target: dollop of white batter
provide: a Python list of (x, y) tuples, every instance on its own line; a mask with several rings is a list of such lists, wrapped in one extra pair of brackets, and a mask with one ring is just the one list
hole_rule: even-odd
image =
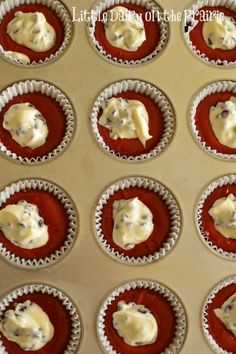
[(7, 27), (7, 32), (11, 39), (17, 43), (26, 47), (36, 52), (44, 52), (50, 49), (55, 45), (56, 39), (56, 34), (54, 29), (47, 21), (43, 13), (39, 12), (33, 12), (25, 13), (18, 10), (14, 15), (14, 17), (9, 23)]
[(151, 344), (155, 342), (157, 337), (158, 331), (158, 327), (157, 322), (155, 318), (147, 308), (143, 305), (137, 305), (136, 303), (132, 302), (126, 304), (123, 300), (118, 303), (118, 311), (113, 314), (113, 325), (126, 344), (133, 346), (142, 346)]
[(40, 247), (44, 245), (48, 242), (48, 231), (43, 219), (39, 214), (37, 206), (22, 200), (15, 204), (11, 204), (0, 210), (0, 228), (8, 240), (19, 247), (27, 249), (32, 249)]
[(210, 107), (210, 120), (213, 131), (216, 137), (220, 143), (231, 148), (236, 148), (236, 97), (231, 97), (230, 100), (223, 102), (219, 102), (214, 106)]
[(144, 24), (142, 18), (139, 14), (129, 10), (122, 6), (117, 6), (112, 9), (107, 11), (107, 20), (105, 23), (105, 34), (108, 41), (112, 46), (129, 51), (136, 51), (143, 43), (146, 39)]
[(216, 315), (226, 327), (228, 329), (232, 332), (235, 338), (236, 338), (236, 293), (235, 293), (229, 297), (222, 305), (221, 308), (218, 308), (214, 310), (214, 311)]
[(236, 46), (236, 23), (232, 17), (225, 16), (221, 17), (222, 16), (213, 15), (211, 20), (204, 22), (202, 30), (203, 37), (205, 42), (210, 48), (215, 49), (217, 48), (225, 50), (233, 50)]
[(236, 197), (232, 194), (230, 194), (226, 197), (221, 198), (217, 200), (216, 200), (208, 212), (211, 217), (212, 217), (214, 221), (214, 225), (217, 231), (219, 231), (224, 237), (229, 238), (236, 239)]
[(16, 343), (25, 351), (34, 351), (39, 349), (46, 345), (52, 338), (54, 334), (54, 328), (48, 316), (42, 309), (42, 308), (35, 303), (28, 300), (23, 303), (19, 303), (15, 306), (15, 310), (11, 309), (5, 312), (4, 317), (0, 324), (0, 329), (1, 331), (7, 339)]
[(4, 54), (6, 57), (10, 59), (18, 62), (19, 63), (26, 65), (30, 63), (30, 58), (26, 55), (22, 53), (13, 51), (5, 51)]
[(147, 206), (141, 201), (137, 198), (123, 200), (123, 199), (113, 202), (113, 218), (114, 222), (113, 231), (112, 235), (114, 243), (123, 249), (127, 250), (134, 248), (138, 244), (147, 240), (151, 234), (153, 230), (154, 226), (153, 221), (153, 216), (151, 212)]
[(148, 125), (149, 119), (148, 113), (143, 103), (137, 100), (129, 100), (121, 98), (115, 98), (113, 97), (107, 101), (107, 103), (99, 120), (99, 124), (107, 128), (110, 132), (109, 136), (113, 139), (121, 138), (126, 139), (138, 138), (145, 147), (147, 139), (148, 140), (153, 137), (149, 133), (149, 129)]
[(3, 123), (3, 127), (10, 132), (13, 139), (19, 144), (23, 147), (29, 147), (34, 149), (44, 144), (48, 135), (48, 129), (45, 118), (42, 115), (32, 104), (28, 103), (18, 103), (10, 106), (10, 107), (4, 115)]

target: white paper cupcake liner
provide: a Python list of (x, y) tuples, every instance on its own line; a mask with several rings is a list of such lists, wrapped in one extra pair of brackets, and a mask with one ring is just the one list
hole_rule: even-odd
[[(168, 98), (164, 95), (162, 91), (154, 86), (146, 82), (137, 80), (124, 80), (113, 83), (104, 90), (100, 94), (94, 103), (91, 115), (91, 121), (92, 129), (96, 139), (101, 147), (112, 156), (125, 161), (134, 161), (134, 162), (147, 160), (158, 155), (165, 150), (170, 143), (173, 137), (175, 130), (176, 123), (175, 118), (175, 113), (171, 103)], [(123, 155), (115, 151), (108, 146), (103, 139), (99, 132), (98, 125), (99, 113), (103, 106), (106, 101), (112, 97), (120, 93), (128, 91), (132, 91), (141, 93), (146, 95), (152, 99), (159, 107), (161, 111), (163, 118), (164, 126), (164, 130), (161, 138), (156, 147), (147, 153), (135, 156), (129, 156)]]
[(165, 299), (169, 301), (172, 307), (175, 314), (176, 320), (176, 325), (174, 337), (172, 341), (169, 345), (161, 354), (174, 354), (179, 353), (184, 343), (186, 335), (187, 329), (187, 320), (185, 310), (180, 300), (175, 293), (173, 293), (170, 289), (163, 285), (154, 281), (146, 280), (141, 279), (129, 282), (112, 291), (104, 301), (101, 306), (98, 313), (97, 322), (97, 332), (100, 343), (105, 353), (114, 354), (119, 354), (112, 346), (105, 332), (105, 323), (106, 313), (109, 307), (112, 303), (118, 297), (122, 294), (132, 289), (149, 289), (153, 291), (162, 295)]
[(64, 151), (70, 142), (72, 138), (75, 124), (74, 118), (75, 114), (71, 103), (67, 97), (56, 87), (48, 83), (42, 81), (32, 80), (27, 80), (25, 81), (21, 81), (13, 84), (0, 93), (0, 112), (14, 97), (33, 92), (38, 92), (46, 95), (54, 99), (60, 106), (63, 111), (65, 117), (66, 123), (66, 128), (64, 136), (62, 140), (58, 146), (54, 150), (43, 156), (33, 157), (26, 157), (20, 156), (10, 150), (0, 141), (0, 152), (5, 156), (15, 161), (24, 164), (37, 164), (41, 163), (46, 162), (56, 157)]
[[(143, 177), (134, 176), (118, 181), (107, 188), (100, 197), (95, 209), (95, 212), (93, 218), (93, 226), (96, 239), (103, 250), (114, 259), (120, 262), (131, 265), (142, 265), (151, 263), (158, 260), (163, 257), (171, 251), (175, 245), (181, 233), (182, 215), (177, 201), (171, 192), (164, 186), (160, 183), (152, 179)], [(131, 257), (117, 251), (111, 246), (105, 238), (101, 225), (103, 208), (111, 196), (115, 194), (119, 189), (123, 190), (131, 187), (142, 187), (148, 190), (152, 190), (162, 198), (169, 210), (171, 223), (169, 235), (164, 243), (156, 253), (146, 256), (140, 257)]]
[(224, 288), (232, 284), (236, 284), (236, 277), (234, 276), (224, 280), (215, 286), (208, 296), (204, 304), (202, 312), (202, 324), (203, 332), (206, 338), (208, 343), (215, 353), (220, 354), (234, 354), (231, 352), (227, 352), (229, 351), (225, 350), (219, 346), (209, 331), (209, 327), (207, 319), (208, 313), (208, 308), (219, 291), (220, 291)]
[(50, 182), (40, 179), (25, 179), (11, 184), (4, 188), (0, 193), (0, 207), (12, 196), (18, 192), (25, 189), (40, 190), (46, 191), (56, 197), (60, 202), (64, 208), (67, 214), (68, 220), (68, 229), (66, 237), (63, 245), (57, 250), (49, 256), (44, 258), (34, 259), (28, 259), (22, 258), (9, 251), (0, 241), (0, 253), (7, 261), (16, 266), (31, 269), (35, 269), (40, 268), (51, 265), (55, 263), (64, 257), (69, 252), (75, 241), (76, 236), (78, 229), (77, 215), (75, 206), (73, 202), (69, 196), (62, 189), (56, 185)]
[(5, 47), (4, 49), (0, 43), (0, 55), (5, 59), (15, 64), (27, 67), (34, 67), (51, 61), (58, 58), (67, 48), (69, 46), (70, 40), (72, 36), (72, 20), (68, 10), (62, 2), (57, 0), (14, 0), (8, 1), (10, 0), (5, 0), (0, 3), (0, 23), (5, 15), (18, 6), (25, 4), (40, 4), (45, 6), (53, 10), (57, 15), (60, 19), (63, 25), (64, 29), (64, 38), (63, 42), (58, 50), (53, 54), (43, 60), (41, 59), (38, 61), (33, 61), (28, 64), (22, 64), (17, 60), (9, 56), (6, 52)]
[[(100, 0), (92, 7), (91, 12), (93, 15), (88, 23), (87, 30), (88, 36), (91, 44), (96, 51), (104, 58), (112, 63), (127, 66), (132, 66), (146, 63), (156, 57), (166, 47), (169, 37), (169, 28), (168, 23), (161, 19), (163, 10), (154, 0)], [(142, 7), (155, 14), (155, 18), (159, 25), (160, 29), (160, 38), (156, 48), (152, 53), (145, 57), (138, 60), (125, 60), (119, 59), (106, 52), (95, 36), (96, 18), (99, 18), (99, 14), (106, 10), (115, 5), (122, 5), (128, 3), (134, 4)], [(157, 17), (157, 11), (161, 15)]]
[(236, 60), (231, 62), (232, 61), (223, 60), (219, 59), (215, 60), (210, 60), (207, 55), (201, 52), (192, 42), (190, 38), (190, 33), (193, 28), (197, 25), (198, 21), (194, 19), (194, 14), (200, 9), (205, 6), (222, 6), (236, 12), (236, 4), (234, 0), (197, 0), (190, 6), (186, 10), (183, 23), (183, 29), (184, 37), (186, 41), (188, 46), (192, 50), (193, 54), (206, 63), (216, 66), (231, 67), (236, 65)]
[(233, 175), (226, 175), (219, 178), (210, 183), (205, 189), (201, 195), (198, 201), (196, 210), (195, 215), (195, 221), (198, 233), (206, 246), (212, 251), (219, 256), (232, 261), (236, 261), (236, 253), (232, 252), (225, 251), (216, 245), (208, 238), (202, 225), (202, 215), (204, 204), (207, 199), (212, 192), (219, 187), (236, 184), (236, 175), (231, 174)]
[[(41, 293), (50, 295), (55, 298), (59, 299), (69, 314), (71, 319), (71, 331), (70, 340), (68, 344), (66, 349), (63, 354), (76, 354), (81, 341), (82, 333), (82, 323), (81, 316), (78, 310), (75, 305), (72, 301), (65, 293), (58, 289), (47, 284), (42, 284), (30, 283), (16, 288), (12, 290), (7, 294), (3, 296), (0, 300), (0, 318), (2, 318), (9, 305), (15, 302), (16, 299), (24, 295), (35, 293)], [(1, 339), (0, 340), (0, 354), (11, 354), (6, 349)]]
[(212, 83), (201, 90), (194, 99), (190, 107), (190, 125), (194, 138), (198, 145), (204, 149), (205, 151), (218, 158), (230, 161), (236, 161), (236, 154), (230, 154), (222, 153), (214, 149), (205, 142), (200, 135), (196, 125), (195, 118), (196, 112), (199, 105), (204, 99), (212, 94), (222, 92), (229, 92), (236, 93), (236, 81), (218, 81)]

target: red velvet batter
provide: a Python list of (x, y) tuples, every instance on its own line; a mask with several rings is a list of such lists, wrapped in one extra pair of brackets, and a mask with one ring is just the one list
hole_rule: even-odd
[[(158, 105), (148, 96), (144, 94), (138, 93), (131, 91), (126, 91), (128, 92), (123, 92), (113, 97), (121, 97), (127, 99), (139, 100), (143, 103), (148, 113), (149, 117), (149, 134), (152, 135), (152, 138), (146, 141), (146, 146), (145, 148), (138, 138), (132, 139), (123, 139), (119, 138), (116, 140), (109, 137), (109, 130), (98, 123), (98, 129), (100, 134), (103, 138), (105, 142), (110, 148), (119, 153), (123, 155), (130, 156), (136, 156), (147, 153), (156, 147), (161, 138), (163, 134), (164, 128), (164, 123), (162, 113)], [(101, 115), (103, 110), (101, 109), (99, 114), (99, 118)]]
[(236, 340), (233, 335), (231, 331), (229, 331), (215, 314), (213, 309), (220, 308), (225, 301), (232, 295), (236, 292), (236, 284), (231, 284), (218, 292), (213, 300), (211, 304), (208, 305), (208, 314), (207, 319), (209, 327), (209, 332), (213, 337), (220, 347), (221, 347), (228, 352), (236, 353)]
[[(171, 305), (162, 295), (154, 291), (147, 289), (134, 289), (125, 292), (115, 299), (109, 307), (105, 319), (105, 332), (111, 344), (116, 351), (122, 354), (158, 354), (163, 352), (171, 343), (174, 337), (176, 322), (175, 314)], [(153, 344), (135, 347), (128, 345), (124, 342), (122, 337), (119, 336), (112, 324), (112, 314), (118, 310), (117, 303), (123, 299), (126, 303), (131, 302), (144, 305), (149, 309), (156, 320), (158, 325), (158, 335), (156, 340)]]
[[(63, 24), (61, 20), (53, 10), (45, 6), (38, 4), (24, 4), (16, 7), (6, 14), (0, 24), (0, 42), (4, 49), (14, 51), (20, 52), (27, 55), (30, 59), (30, 61), (34, 61), (38, 62), (39, 60), (43, 60), (50, 56), (51, 54), (55, 54), (62, 44), (64, 39), (64, 29)], [(14, 18), (14, 14), (18, 11), (27, 12), (37, 12), (35, 11), (41, 12), (46, 16), (47, 21), (54, 29), (56, 33), (56, 42), (54, 46), (50, 50), (43, 52), (36, 52), (22, 45), (20, 45), (13, 41), (7, 33), (7, 26), (10, 21)]]
[[(118, 48), (114, 47), (107, 41), (105, 33), (104, 23), (101, 21), (97, 21), (95, 31), (95, 37), (100, 44), (106, 52), (106, 53), (110, 54), (114, 57), (124, 60), (138, 60), (144, 58), (153, 52), (156, 48), (160, 39), (160, 29), (158, 23), (154, 21), (147, 21), (148, 17), (147, 16), (145, 20), (145, 14), (149, 11), (142, 7), (132, 4), (122, 4), (122, 6), (130, 10), (142, 15), (146, 35), (146, 39), (140, 47), (136, 51), (132, 52)], [(113, 6), (103, 12), (110, 10), (116, 6)]]
[(232, 97), (236, 97), (236, 93), (230, 92), (218, 92), (220, 93), (215, 93), (208, 96), (202, 101), (200, 103), (197, 108), (195, 118), (196, 126), (201, 136), (202, 140), (206, 142), (207, 146), (209, 146), (213, 149), (215, 149), (219, 152), (226, 154), (236, 154), (236, 148), (230, 148), (220, 143), (217, 139), (213, 131), (209, 117), (210, 115), (210, 107), (215, 105), (219, 102), (224, 102), (228, 100)]
[[(102, 220), (101, 222), (103, 233), (108, 242), (114, 249), (131, 257), (141, 257), (151, 255), (158, 251), (166, 241), (169, 235), (171, 224), (170, 217), (170, 213), (165, 203), (161, 197), (153, 191), (143, 188), (135, 187), (131, 187), (123, 190), (118, 190), (114, 195), (110, 197), (102, 211)], [(154, 229), (151, 235), (146, 241), (136, 245), (133, 249), (129, 250), (124, 250), (115, 244), (112, 239), (113, 222), (112, 211), (113, 202), (116, 200), (125, 199), (129, 199), (138, 197), (150, 210), (153, 215), (153, 219)]]
[[(16, 298), (18, 299), (6, 309), (8, 310), (14, 308), (16, 303), (22, 303), (27, 300), (31, 300), (40, 306), (47, 314), (54, 328), (54, 335), (52, 339), (42, 348), (36, 351), (27, 351), (27, 353), (48, 354), (62, 354), (65, 350), (69, 342), (71, 334), (72, 325), (70, 316), (68, 312), (59, 299), (50, 295), (39, 292), (34, 292), (36, 293), (24, 295)], [(9, 354), (25, 354), (26, 352), (20, 348), (17, 344), (8, 340), (1, 332), (1, 338), (6, 349)]]
[(206, 232), (204, 232), (208, 239), (210, 240), (216, 245), (220, 248), (221, 248), (225, 251), (232, 252), (236, 252), (236, 240), (232, 239), (228, 239), (222, 235), (215, 229), (214, 224), (212, 217), (208, 214), (209, 209), (211, 208), (214, 202), (218, 199), (223, 197), (227, 197), (230, 193), (233, 193), (236, 197), (236, 185), (234, 184), (232, 185), (228, 185), (215, 189), (205, 201), (202, 213), (202, 225), (205, 231)]
[[(204, 53), (211, 60), (215, 60), (219, 59), (223, 61), (223, 60), (227, 60), (228, 62), (235, 61), (236, 59), (236, 48), (232, 49), (233, 50), (213, 49), (209, 47), (208, 47), (203, 38), (202, 33), (202, 29), (204, 22), (205, 21), (199, 21), (199, 22), (190, 33), (190, 39), (191, 41), (201, 53)], [(226, 16), (230, 16), (234, 18), (235, 22), (236, 20), (236, 12), (232, 11), (227, 8), (220, 6), (206, 6), (202, 8), (198, 11), (204, 11), (208, 14), (214, 11), (218, 11), (223, 12)], [(196, 19), (198, 19), (198, 16), (196, 16)]]
[(64, 244), (67, 233), (68, 227), (68, 217), (66, 211), (63, 206), (57, 198), (48, 192), (41, 190), (26, 189), (16, 193), (8, 199), (6, 203), (3, 204), (2, 209), (7, 205), (12, 204), (16, 204), (20, 200), (25, 200), (30, 203), (37, 205), (39, 210), (39, 215), (43, 218), (46, 225), (48, 225), (49, 240), (48, 240), (47, 244), (41, 247), (33, 249), (26, 249), (18, 247), (11, 243), (4, 235), (0, 230), (0, 236), (2, 244), (11, 252), (18, 256), (22, 258), (31, 259), (37, 259), (44, 258), (49, 256), (57, 250)]
[[(44, 94), (38, 92), (35, 92), (16, 96), (4, 107), (0, 113), (0, 140), (10, 151), (14, 152), (19, 156), (31, 158), (32, 157), (42, 156), (46, 155), (51, 152), (60, 144), (65, 134), (66, 128), (66, 119), (63, 111), (58, 102), (52, 98)], [(42, 114), (46, 120), (49, 132), (47, 138), (46, 143), (36, 149), (32, 149), (28, 147), (22, 147), (16, 142), (12, 138), (10, 132), (3, 128), (3, 119), (4, 115), (11, 105), (18, 103), (23, 103), (28, 102), (34, 105)]]

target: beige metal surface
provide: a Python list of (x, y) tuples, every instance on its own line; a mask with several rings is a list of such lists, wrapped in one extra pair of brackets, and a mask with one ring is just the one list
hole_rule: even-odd
[[(26, 282), (33, 281), (47, 282), (64, 290), (73, 298), (81, 311), (84, 324), (84, 335), (80, 353), (85, 354), (97, 354), (102, 353), (96, 336), (95, 325), (97, 310), (103, 299), (111, 290), (126, 281), (145, 277), (163, 282), (177, 293), (186, 307), (188, 316), (188, 332), (186, 341), (181, 354), (211, 354), (210, 350), (201, 331), (200, 317), (202, 303), (210, 290), (218, 281), (235, 273), (235, 263), (221, 259), (209, 251), (202, 242), (197, 234), (194, 223), (194, 210), (197, 198), (204, 187), (213, 179), (223, 174), (235, 172), (235, 163), (226, 162), (215, 159), (204, 152), (197, 145), (189, 132), (187, 111), (190, 100), (199, 89), (210, 82), (219, 79), (235, 79), (236, 69), (225, 69), (208, 66), (193, 56), (184, 43), (181, 23), (170, 23), (171, 36), (167, 47), (159, 58), (146, 65), (135, 68), (124, 68), (109, 63), (101, 58), (90, 45), (87, 36), (85, 23), (74, 23), (75, 34), (71, 46), (59, 60), (46, 66), (33, 69), (22, 69), (0, 59), (0, 90), (14, 81), (28, 78), (43, 79), (50, 81), (63, 90), (71, 98), (77, 113), (77, 129), (71, 145), (60, 157), (44, 165), (31, 167), (18, 165), (0, 156), (0, 189), (14, 180), (29, 177), (37, 177), (49, 179), (65, 189), (76, 203), (80, 216), (80, 232), (76, 244), (67, 257), (54, 266), (38, 271), (26, 271), (14, 268), (0, 258), (0, 294), (11, 288)], [(182, 234), (175, 248), (167, 257), (151, 265), (136, 267), (122, 265), (108, 257), (99, 247), (92, 233), (91, 222), (92, 209), (99, 195), (107, 185), (121, 177), (132, 175), (145, 175), (156, 179), (168, 186), (175, 194), (183, 210), (184, 222)], [(128, 78), (135, 78), (148, 81), (161, 88), (170, 98), (176, 111), (177, 119), (177, 128), (175, 136), (169, 148), (159, 157), (147, 162), (136, 164), (129, 164), (113, 159), (103, 152), (91, 134), (89, 116), (93, 102), (100, 91), (111, 82)], [(168, 10), (181, 11), (187, 6), (189, 0), (159, 0), (160, 5)], [(67, 0), (67, 7), (77, 6), (77, 11), (90, 8), (94, 0)]]

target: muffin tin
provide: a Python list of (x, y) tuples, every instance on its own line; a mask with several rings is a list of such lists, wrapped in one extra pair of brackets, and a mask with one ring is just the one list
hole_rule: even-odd
[[(187, 335), (180, 353), (187, 354), (212, 353), (201, 328), (201, 313), (205, 299), (214, 285), (235, 273), (235, 263), (217, 256), (205, 246), (198, 235), (196, 227), (195, 211), (202, 191), (214, 180), (222, 176), (236, 173), (234, 163), (215, 158), (198, 147), (192, 135), (189, 125), (191, 103), (202, 88), (216, 81), (234, 80), (236, 70), (232, 67), (210, 66), (197, 58), (186, 45), (183, 33), (183, 24), (179, 22), (169, 22), (169, 41), (161, 55), (141, 67), (137, 66), (118, 66), (97, 54), (90, 45), (85, 22), (73, 22), (74, 36), (69, 49), (57, 60), (44, 65), (28, 69), (11, 64), (1, 58), (1, 76), (0, 87), (1, 91), (15, 82), (33, 79), (46, 81), (60, 89), (73, 104), (76, 118), (76, 129), (71, 143), (63, 154), (43, 165), (21, 165), (0, 156), (1, 166), (0, 189), (16, 180), (31, 178), (49, 180), (58, 185), (72, 198), (80, 214), (80, 233), (70, 253), (60, 261), (49, 267), (34, 272), (18, 269), (0, 259), (0, 275), (3, 280), (0, 285), (0, 294), (8, 293), (11, 289), (31, 282), (48, 283), (67, 292), (81, 312), (84, 325), (84, 331), (79, 353), (103, 353), (96, 332), (96, 323), (99, 307), (111, 291), (126, 283), (140, 279), (150, 279), (171, 289), (178, 297), (185, 307), (187, 316)], [(157, 262), (137, 267), (130, 266), (116, 262), (101, 249), (93, 236), (92, 213), (102, 192), (115, 181), (135, 175), (153, 179), (168, 187), (178, 200), (183, 217), (181, 224), (182, 232), (176, 245), (172, 251)], [(115, 82), (128, 79), (148, 82), (168, 95), (176, 115), (175, 134), (168, 147), (157, 157), (135, 164), (112, 158), (108, 154), (104, 154), (94, 138), (91, 126), (91, 113), (93, 105), (102, 90)], [(68, 1), (66, 3), (72, 17), (81, 11), (92, 9), (94, 0)], [(168, 3), (161, 0), (157, 3), (169, 12), (184, 11), (189, 5), (188, 0), (173, 0)]]

